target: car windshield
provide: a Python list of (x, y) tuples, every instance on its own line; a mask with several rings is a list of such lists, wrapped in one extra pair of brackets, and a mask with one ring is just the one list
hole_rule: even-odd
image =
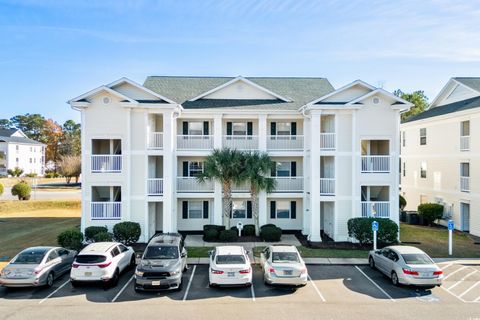
[(147, 249), (144, 256), (145, 259), (178, 259), (179, 255), (179, 252), (177, 247), (173, 246), (151, 246), (147, 248)]
[(106, 261), (106, 256), (102, 255), (78, 255), (75, 260), (77, 263), (86, 264), (92, 264), (101, 263)]
[(25, 251), (20, 253), (15, 260), (10, 263), (12, 264), (39, 264), (45, 256), (46, 250), (32, 250), (30, 251)]
[(299, 262), (299, 258), (297, 253), (295, 252), (273, 252), (272, 257), (272, 262)]
[(218, 255), (216, 258), (216, 263), (219, 264), (245, 264), (245, 259), (243, 255)]
[(415, 265), (422, 264), (433, 264), (434, 262), (425, 254), (403, 254), (402, 256), (406, 263), (407, 264), (417, 264)]

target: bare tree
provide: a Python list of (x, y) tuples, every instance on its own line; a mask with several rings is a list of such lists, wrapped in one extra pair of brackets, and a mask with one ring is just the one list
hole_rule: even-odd
[(67, 179), (66, 180), (67, 184), (70, 184), (72, 176), (73, 177), (75, 178), (75, 183), (78, 183), (79, 178), (81, 171), (81, 160), (80, 156), (72, 156), (68, 155), (66, 156), (62, 156), (60, 160), (57, 163), (58, 172), (63, 176)]

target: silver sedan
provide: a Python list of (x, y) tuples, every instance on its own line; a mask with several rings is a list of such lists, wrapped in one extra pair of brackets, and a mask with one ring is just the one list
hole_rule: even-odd
[(58, 247), (32, 247), (22, 251), (9, 262), (2, 270), (0, 276), (0, 285), (7, 287), (52, 286), (55, 279), (70, 270), (75, 256), (78, 252)]
[(265, 248), (261, 255), (261, 264), (264, 274), (264, 282), (267, 284), (289, 285), (298, 286), (303, 286), (307, 284), (308, 275), (306, 266), (297, 249), (295, 246), (283, 245), (272, 245)]
[(370, 251), (369, 256), (369, 263), (371, 268), (379, 270), (391, 279), (392, 284), (397, 286), (402, 284), (407, 285), (411, 285), (431, 287), (442, 285), (443, 276), (443, 272), (425, 252), (417, 248), (409, 246), (391, 246), (375, 251)]

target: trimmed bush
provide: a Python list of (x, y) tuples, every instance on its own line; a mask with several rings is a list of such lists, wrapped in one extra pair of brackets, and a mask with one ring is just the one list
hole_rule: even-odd
[(260, 231), (260, 236), (262, 240), (269, 242), (275, 242), (280, 241), (282, 232), (282, 229), (279, 228), (275, 226), (266, 226), (268, 227), (263, 226)]
[(24, 170), (18, 167), (13, 168), (15, 169), (8, 169), (7, 171), (8, 175), (9, 175), (13, 177), (20, 177), (24, 172)]
[(100, 233), (96, 233), (93, 237), (93, 241), (96, 242), (109, 242), (113, 241), (113, 236), (111, 233), (107, 232), (98, 232)]
[(25, 175), (26, 177), (33, 178), (37, 177), (37, 174), (35, 173), (29, 173)]
[(233, 230), (224, 230), (219, 233), (219, 240), (222, 242), (234, 242), (238, 240), (238, 233)]
[(2, 195), (4, 191), (4, 187), (3, 184), (0, 183), (0, 197)]
[(83, 240), (84, 238), (82, 233), (78, 229), (74, 228), (74, 229), (67, 230), (59, 234), (57, 238), (57, 241), (59, 245), (65, 248), (72, 250), (80, 251), (82, 249), (83, 245)]
[(377, 239), (379, 243), (386, 244), (397, 243), (399, 229), (397, 224), (391, 220), (387, 218), (355, 218), (348, 220), (348, 232), (349, 236), (354, 238), (358, 240), (362, 245), (369, 244), (373, 243), (373, 239), (372, 222), (377, 221), (379, 225), (379, 229), (377, 233)]
[(24, 181), (21, 181), (13, 186), (11, 190), (11, 192), (13, 196), (18, 196), (18, 199), (21, 200), (28, 200), (30, 199), (31, 189), (30, 185)]
[(262, 226), (261, 225), (260, 230), (261, 230), (265, 228), (273, 227), (277, 227), (276, 226), (275, 224), (266, 224)]
[(244, 225), (242, 232), (242, 236), (255, 236), (255, 225), (249, 224), (248, 225)]
[(54, 171), (47, 171), (44, 175), (45, 178), (57, 178), (61, 176), (56, 172)]
[(208, 230), (204, 231), (203, 239), (204, 241), (208, 241), (212, 242), (218, 240), (219, 232), (215, 229), (206, 229)]
[(124, 244), (129, 245), (137, 242), (141, 234), (141, 228), (139, 223), (133, 222), (121, 222), (114, 225), (113, 230), (113, 235), (115, 240)]
[(108, 228), (104, 226), (92, 226), (85, 228), (84, 232), (85, 236), (85, 240), (88, 241), (92, 242), (96, 242), (94, 239), (96, 234), (103, 233), (108, 233)]
[(435, 220), (440, 219), (443, 217), (443, 213), (444, 209), (443, 205), (435, 203), (427, 203), (423, 204), (418, 205), (418, 213), (425, 223), (429, 225), (432, 225)]
[(407, 203), (405, 198), (401, 195), (399, 197), (399, 208), (402, 210), (406, 207)]
[(203, 230), (204, 232), (210, 229), (213, 229), (217, 231), (218, 232), (220, 232), (226, 229), (225, 226), (221, 225), (214, 225), (208, 224), (203, 226)]

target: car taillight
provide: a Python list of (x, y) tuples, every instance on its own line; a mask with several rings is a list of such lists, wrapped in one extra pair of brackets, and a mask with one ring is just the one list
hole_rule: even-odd
[(306, 274), (307, 273), (307, 269), (306, 268), (302, 268), (304, 269), (301, 269), (301, 274)]
[(252, 271), (251, 270), (249, 267), (248, 269), (240, 270), (239, 273), (242, 274), (248, 274)]
[(419, 273), (418, 272), (413, 270), (407, 269), (403, 269), (404, 274), (411, 275), (417, 275), (418, 277)]
[(80, 265), (76, 263), (73, 263), (72, 266), (72, 268), (78, 268)]
[(225, 272), (221, 270), (219, 270), (211, 269), (211, 273), (214, 274), (222, 274)]
[(100, 264), (96, 265), (100, 268), (104, 268), (108, 267), (111, 263), (111, 261), (107, 263)]
[(34, 269), (34, 274), (38, 275), (43, 269), (44, 268), (38, 268), (38, 267)]
[(439, 271), (435, 271), (434, 270), (433, 275), (442, 275), (443, 273), (443, 271), (441, 270)]
[(275, 269), (273, 268), (269, 268), (268, 271), (270, 273), (275, 273)]

